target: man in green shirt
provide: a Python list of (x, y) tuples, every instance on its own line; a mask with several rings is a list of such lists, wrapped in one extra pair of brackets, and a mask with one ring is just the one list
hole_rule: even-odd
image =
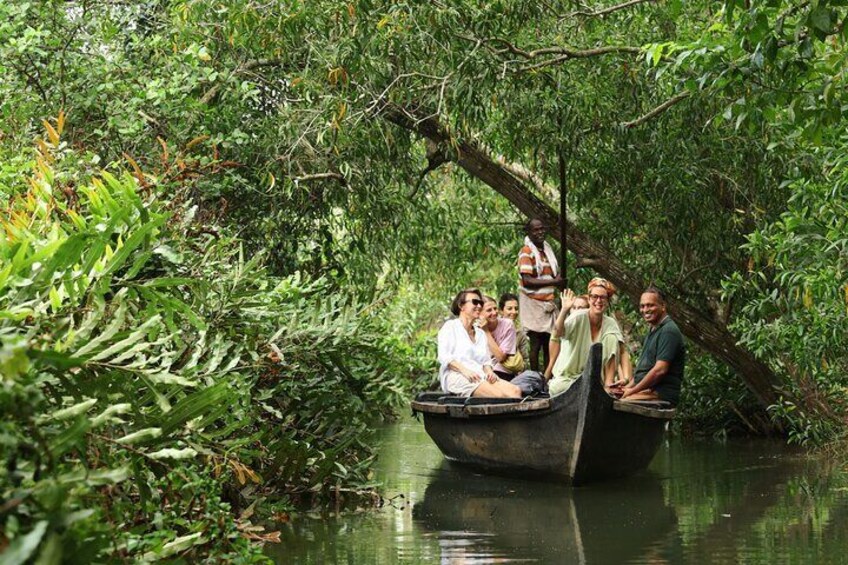
[(665, 297), (659, 289), (650, 285), (642, 294), (640, 300), (640, 312), (650, 328), (644, 342), (634, 375), (634, 383), (624, 386), (621, 398), (628, 400), (664, 400), (675, 406), (678, 402), (685, 366), (685, 345), (683, 337), (677, 325), (667, 314)]

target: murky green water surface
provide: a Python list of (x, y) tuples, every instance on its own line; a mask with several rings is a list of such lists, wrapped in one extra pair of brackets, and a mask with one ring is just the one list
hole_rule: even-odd
[(848, 474), (843, 467), (820, 457), (811, 458), (780, 443), (765, 441), (726, 442), (671, 440), (665, 443), (647, 472), (627, 479), (578, 488), (480, 475), (446, 463), (420, 423), (410, 418), (383, 430), (377, 476), (384, 482), (389, 503), (381, 510), (319, 517), (296, 516), (291, 523), (281, 525), (283, 543), (268, 547), (268, 553), (280, 563), (705, 563), (848, 563)]

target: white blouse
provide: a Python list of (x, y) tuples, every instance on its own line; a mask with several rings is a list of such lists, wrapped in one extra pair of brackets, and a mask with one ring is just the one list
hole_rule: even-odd
[(485, 333), (481, 328), (474, 326), (476, 339), (472, 342), (460, 319), (456, 318), (445, 322), (438, 334), (438, 358), (440, 365), (440, 380), (443, 390), (445, 390), (445, 375), (449, 370), (448, 365), (453, 361), (457, 361), (466, 367), (483, 375), (483, 366), (493, 366), (493, 361)]

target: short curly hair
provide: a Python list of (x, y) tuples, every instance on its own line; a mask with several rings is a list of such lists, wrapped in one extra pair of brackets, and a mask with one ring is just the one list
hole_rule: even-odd
[(659, 288), (653, 284), (649, 284), (647, 288), (644, 289), (643, 293), (650, 293), (655, 294), (658, 298), (661, 304), (666, 304), (667, 302), (665, 293)]
[(459, 292), (455, 297), (451, 303), (450, 309), (453, 314), (457, 316), (459, 315), (461, 307), (464, 303), (468, 294), (473, 294), (477, 296), (483, 302), (483, 296), (480, 290), (476, 289), (466, 289)]

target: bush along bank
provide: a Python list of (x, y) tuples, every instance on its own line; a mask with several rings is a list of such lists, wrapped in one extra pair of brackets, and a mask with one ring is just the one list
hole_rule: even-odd
[(35, 557), (44, 563), (173, 558), (242, 562), (262, 560), (260, 542), (276, 536), (250, 522), (297, 501), (318, 502), (371, 493), (369, 435), (374, 423), (397, 408), (405, 393), (397, 384), (396, 345), (387, 339), (378, 319), (356, 303), (329, 297), (327, 281), (269, 277), (259, 257), (244, 257), (240, 242), (197, 220), (197, 209), (180, 185), (162, 184), (140, 172), (89, 175), (74, 167), (58, 138), (61, 128), (51, 128), (56, 137), (41, 143), (25, 189), (6, 197), (0, 242), (0, 439), (3, 464), (0, 473), (0, 560), (16, 563)]

